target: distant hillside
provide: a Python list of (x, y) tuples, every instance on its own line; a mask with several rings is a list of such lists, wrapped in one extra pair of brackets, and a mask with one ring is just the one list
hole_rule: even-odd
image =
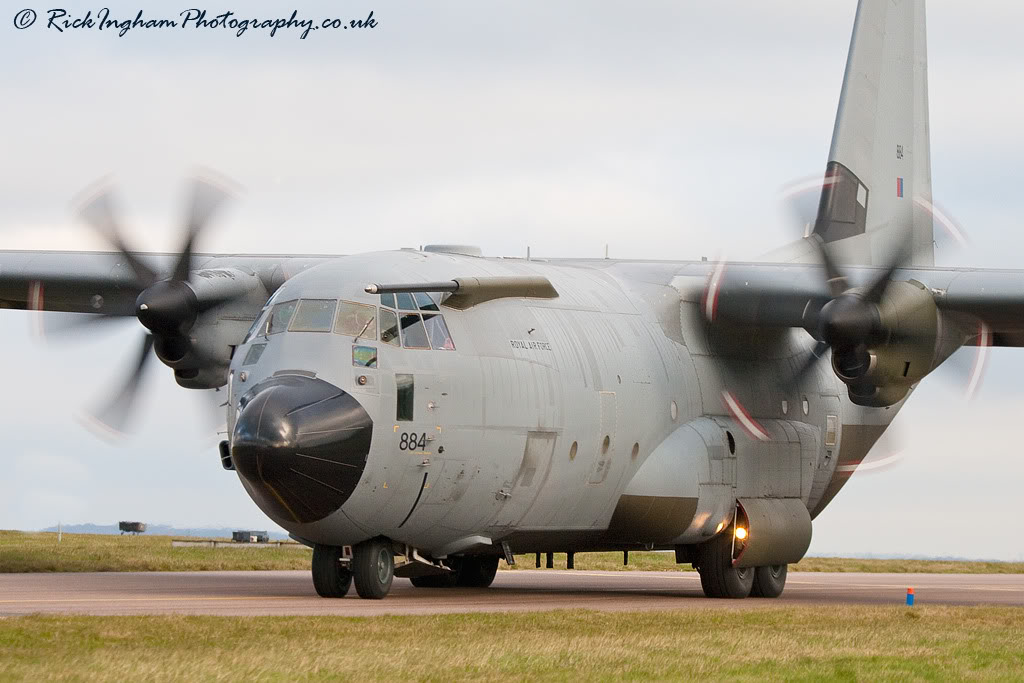
[[(165, 525), (155, 524), (147, 525), (146, 535), (190, 536), (195, 537), (230, 538), (233, 531), (243, 529), (226, 527), (220, 528), (181, 528)], [(115, 523), (108, 525), (86, 524), (78, 524), (62, 525), (62, 531), (68, 533), (97, 534), (120, 534), (119, 526)], [(286, 540), (288, 535), (277, 531), (268, 530), (270, 538), (277, 540)], [(57, 526), (53, 526), (40, 530), (46, 532), (57, 532)], [(263, 531), (263, 529), (251, 529)]]

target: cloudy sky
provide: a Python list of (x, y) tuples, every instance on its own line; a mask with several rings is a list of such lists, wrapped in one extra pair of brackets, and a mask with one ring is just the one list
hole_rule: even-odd
[[(6, 3), (0, 21), (0, 248), (63, 249), (101, 247), (70, 215), (70, 198), (97, 178), (111, 173), (119, 184), (133, 246), (160, 251), (177, 246), (180, 179), (195, 165), (215, 168), (246, 190), (201, 246), (210, 252), (345, 253), (444, 242), (473, 243), (497, 255), (598, 256), (642, 258), (755, 257), (795, 237), (777, 201), (780, 187), (823, 170), (856, 4), (851, 0), (668, 2), (245, 2), (246, 15), (363, 18), (372, 10), (379, 26), (369, 31), (316, 31), (301, 41), (296, 30), (235, 32), (221, 29), (111, 32), (46, 30), (45, 10), (62, 3), (72, 17), (108, 5), (116, 17), (170, 18), (196, 4), (215, 16), (233, 5), (217, 1)], [(125, 518), (188, 525), (269, 526), (232, 474), (221, 471), (201, 399), (175, 386), (169, 369), (153, 367), (136, 434), (117, 446), (98, 440), (74, 418), (118, 381), (141, 332), (132, 320), (98, 335), (43, 343), (31, 334), (30, 315), (6, 310), (0, 317), (3, 386), (0, 528), (37, 529), (59, 521), (110, 523)], [(858, 474), (816, 523), (812, 552), (949, 555), (1024, 560), (1024, 542), (1013, 532), (1024, 472), (1017, 430), (1023, 406), (1024, 351), (999, 350), (977, 399), (964, 404), (959, 377), (928, 379), (897, 421), (904, 458), (888, 470)], [(1018, 2), (933, 0), (929, 6), (934, 187), (936, 198), (966, 228), (972, 243), (964, 250), (940, 242), (940, 263), (1021, 268), (1024, 242), (1018, 160), (1024, 156), (1021, 27), (1024, 5)], [(17, 31), (12, 18), (23, 5), (41, 13), (35, 26)]]

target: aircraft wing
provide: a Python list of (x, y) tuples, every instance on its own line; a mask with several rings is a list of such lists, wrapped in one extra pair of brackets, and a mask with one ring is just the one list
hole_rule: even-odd
[[(807, 264), (728, 263), (722, 264), (700, 263), (682, 269), (692, 283), (699, 276), (702, 287), (689, 295), (700, 298), (703, 314), (710, 320), (721, 320), (757, 327), (803, 327), (811, 330), (817, 323), (816, 315), (831, 298), (823, 266)], [(1024, 346), (1024, 270), (933, 268), (901, 268), (890, 274), (893, 281), (917, 281), (930, 292), (938, 309), (958, 323), (968, 337), (964, 343), (1011, 347)], [(842, 270), (847, 286), (853, 288), (868, 288), (875, 279), (884, 274), (884, 268), (848, 266)]]
[[(135, 299), (139, 293), (133, 273), (116, 253), (86, 252), (1, 251), (0, 256), (0, 306), (7, 308), (92, 313), (128, 316), (134, 315)], [(165, 270), (169, 265), (170, 257), (166, 257), (167, 264), (160, 264), (153, 260), (154, 269)]]
[[(134, 316), (137, 297), (142, 290), (128, 257), (118, 252), (19, 251), (0, 251), (0, 308), (106, 314), (110, 316)], [(234, 291), (251, 289), (253, 296), (248, 306), (254, 315), (278, 286), (297, 272), (323, 261), (327, 257), (286, 255), (253, 256), (221, 254), (196, 254), (191, 257), (190, 274), (217, 272), (235, 277), (204, 278), (204, 288), (229, 287)], [(177, 254), (129, 254), (162, 278), (172, 276)]]

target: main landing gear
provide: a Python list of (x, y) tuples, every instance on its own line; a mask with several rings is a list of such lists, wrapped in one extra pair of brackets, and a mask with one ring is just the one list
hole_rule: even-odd
[(353, 547), (351, 560), (346, 561), (343, 555), (343, 549), (339, 547), (318, 545), (314, 547), (312, 566), (312, 574), (315, 589), (320, 596), (328, 598), (342, 598), (348, 593), (350, 585), (354, 582), (359, 597), (369, 599), (383, 599), (390, 590), (394, 576), (394, 557), (390, 542), (385, 539), (371, 539)]
[(468, 587), (479, 588), (489, 587), (494, 581), (500, 559), (496, 556), (468, 556), (448, 559), (444, 562), (452, 570), (449, 574), (414, 577), (410, 579), (413, 586), (423, 588), (429, 587), (434, 588)]
[(696, 567), (700, 575), (702, 589), (707, 597), (734, 599), (750, 597), (776, 598), (782, 594), (785, 585), (788, 565), (738, 568), (733, 566), (733, 536), (731, 532), (723, 533), (698, 547)]

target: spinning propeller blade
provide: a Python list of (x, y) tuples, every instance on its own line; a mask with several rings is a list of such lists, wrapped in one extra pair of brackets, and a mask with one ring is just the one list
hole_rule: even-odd
[[(126, 380), (112, 397), (92, 415), (102, 425), (117, 432), (123, 432), (128, 424), (139, 392), (144, 371), (155, 345), (182, 350), (182, 357), (192, 348), (187, 334), (200, 314), (244, 296), (236, 291), (225, 293), (212, 292), (200, 298), (189, 284), (189, 277), (196, 246), (212, 219), (231, 196), (224, 181), (214, 181), (207, 177), (194, 177), (190, 182), (187, 203), (184, 213), (184, 238), (170, 273), (164, 277), (130, 249), (123, 236), (122, 226), (111, 189), (105, 185), (96, 185), (79, 204), (78, 215), (113, 247), (132, 272), (138, 292), (134, 314), (147, 331), (137, 357)], [(53, 324), (53, 331), (74, 331), (105, 324), (121, 317), (110, 314), (82, 314)]]

